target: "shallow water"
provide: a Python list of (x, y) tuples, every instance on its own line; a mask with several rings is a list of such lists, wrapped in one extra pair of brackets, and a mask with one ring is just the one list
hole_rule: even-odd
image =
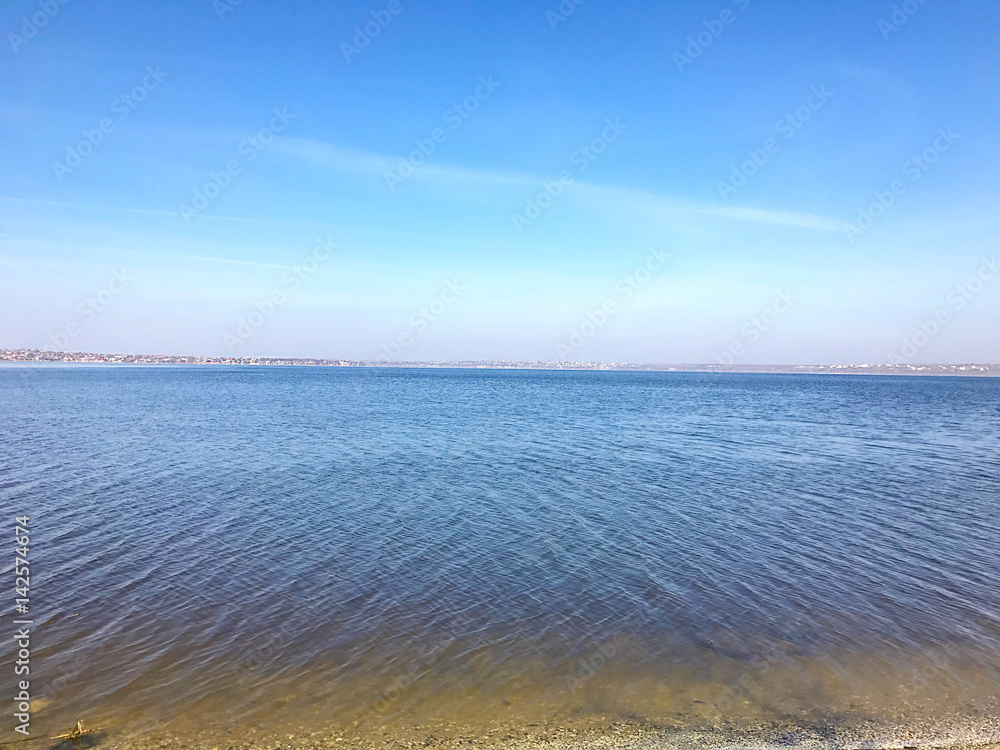
[[(389, 726), (596, 721), (615, 717), (664, 727), (737, 726), (779, 721), (801, 726), (996, 716), (1000, 681), (1000, 379), (646, 373), (298, 368), (11, 366), (0, 368), (0, 496), (5, 514), (32, 517), (33, 727), (63, 729), (81, 718), (108, 726), (267, 724), (342, 726), (362, 734)], [(5, 642), (0, 671), (13, 672), (10, 644)]]

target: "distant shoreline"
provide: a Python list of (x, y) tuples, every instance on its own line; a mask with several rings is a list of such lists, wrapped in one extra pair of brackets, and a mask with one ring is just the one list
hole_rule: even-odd
[(1000, 364), (963, 363), (959, 364), (929, 364), (911, 363), (889, 364), (811, 365), (648, 364), (604, 362), (558, 362), (490, 360), (424, 361), (357, 360), (309, 358), (247, 357), (213, 357), (139, 354), (109, 354), (85, 352), (61, 352), (27, 349), (0, 349), (0, 363), (167, 365), (293, 366), (309, 366), (369, 368), (428, 369), (455, 369), (666, 372), (763, 374), (902, 375), (988, 377), (1000, 377)]

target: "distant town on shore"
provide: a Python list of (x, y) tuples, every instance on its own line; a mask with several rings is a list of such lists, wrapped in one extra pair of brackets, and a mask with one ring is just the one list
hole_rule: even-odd
[(1000, 376), (1000, 364), (922, 364), (918, 363), (809, 365), (709, 364), (646, 364), (607, 362), (482, 360), (452, 361), (343, 360), (339, 359), (256, 357), (219, 357), (148, 354), (108, 354), (85, 352), (62, 352), (28, 349), (0, 349), (0, 362), (52, 364), (65, 363), (94, 364), (157, 365), (299, 366), (409, 368), (513, 369), (692, 372), (721, 373), (848, 374), (911, 375)]

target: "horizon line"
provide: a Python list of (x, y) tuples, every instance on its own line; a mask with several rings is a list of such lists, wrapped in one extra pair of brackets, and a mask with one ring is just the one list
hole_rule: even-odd
[[(594, 370), (609, 369), (658, 371), (729, 372), (733, 373), (783, 370), (825, 371), (866, 370), (875, 375), (881, 370), (912, 373), (930, 369), (946, 372), (967, 372), (966, 368), (975, 368), (976, 372), (1000, 376), (1000, 364), (983, 362), (939, 363), (910, 362), (830, 364), (792, 364), (772, 363), (764, 364), (678, 363), (547, 360), (512, 359), (374, 360), (350, 359), (334, 357), (230, 356), (127, 353), (74, 352), (23, 348), (0, 348), (0, 362), (9, 363), (199, 365), (329, 366), (367, 368), (508, 369)], [(133, 358), (147, 361), (130, 361)]]

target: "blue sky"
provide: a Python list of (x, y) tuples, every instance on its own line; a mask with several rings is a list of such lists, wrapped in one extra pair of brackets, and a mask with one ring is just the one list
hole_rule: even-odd
[(820, 363), (1000, 361), (1000, 274), (990, 262), (997, 255), (1000, 94), (1000, 7), (988, 2), (946, 3), (635, 2), (310, 2), (180, 0), (170, 2), (7, 2), (0, 16), (0, 124), (0, 347), (155, 353), (417, 359), (507, 359), (654, 362)]

